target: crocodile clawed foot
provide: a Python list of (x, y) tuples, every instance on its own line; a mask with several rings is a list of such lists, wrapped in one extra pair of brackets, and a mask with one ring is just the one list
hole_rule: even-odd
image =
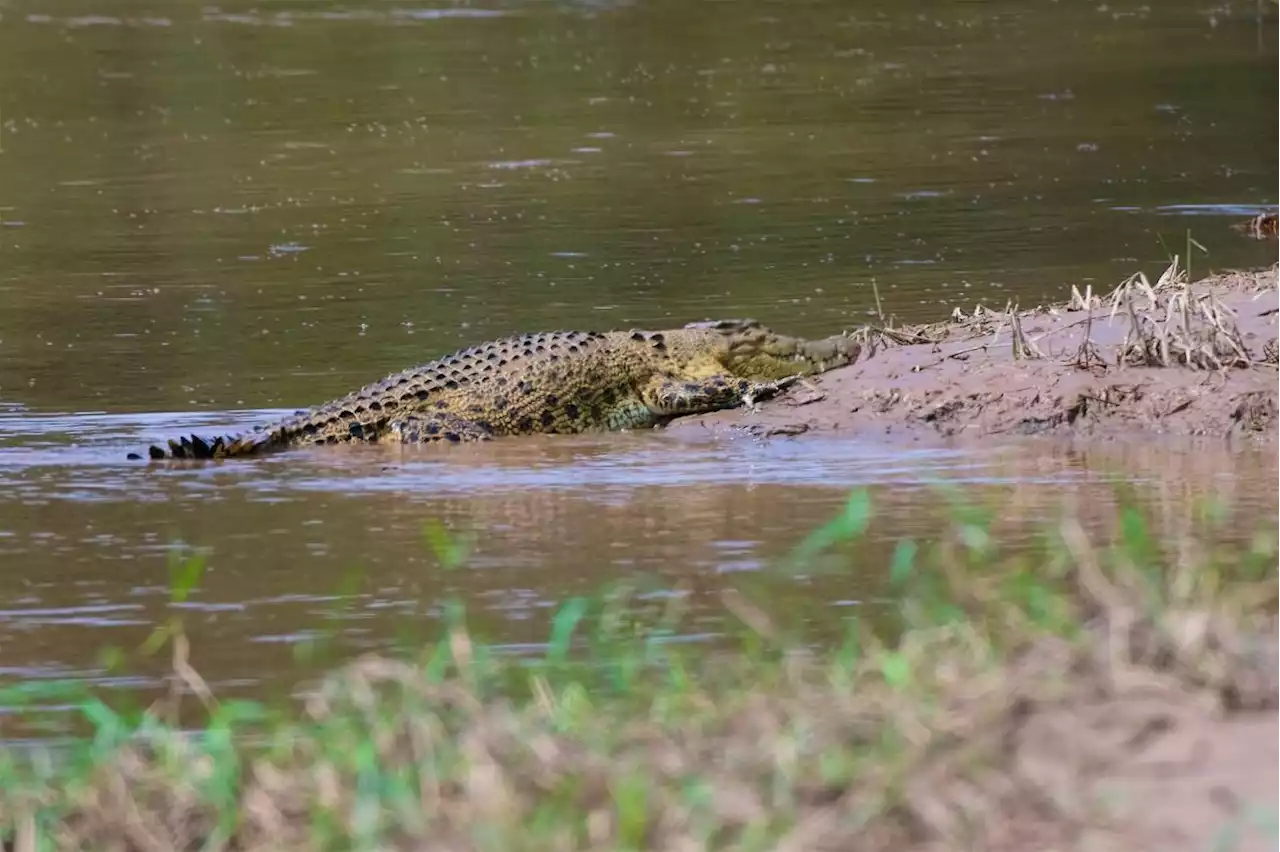
[(802, 388), (807, 392), (803, 395), (796, 393), (786, 402), (787, 405), (795, 407), (809, 405), (826, 399), (826, 394), (821, 387), (812, 381), (806, 379), (802, 379), (797, 383), (797, 387)]
[(794, 375), (777, 381), (754, 384), (750, 390), (742, 395), (742, 402), (747, 414), (751, 415), (759, 413), (759, 401), (771, 397), (782, 390), (801, 380), (801, 375)]

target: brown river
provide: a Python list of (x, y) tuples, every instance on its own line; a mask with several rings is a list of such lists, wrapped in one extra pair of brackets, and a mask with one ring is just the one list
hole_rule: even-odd
[[(946, 515), (943, 482), (995, 513), (1000, 540), (1019, 546), (1069, 501), (1101, 530), (1111, 521), (1116, 481), (1128, 481), (1162, 528), (1184, 530), (1204, 497), (1217, 496), (1245, 534), (1277, 511), (1275, 450), (1156, 444), (1079, 447), (1022, 442), (960, 452), (830, 438), (695, 440), (657, 433), (516, 440), (436, 451), (364, 448), (282, 455), (245, 463), (165, 469), (124, 462), (125, 453), (177, 432), (243, 429), (471, 343), (528, 329), (666, 327), (709, 317), (754, 317), (788, 333), (828, 335), (882, 310), (906, 321), (941, 319), (957, 306), (1064, 298), (1072, 284), (1109, 288), (1137, 270), (1157, 273), (1194, 238), (1193, 272), (1274, 262), (1274, 247), (1244, 241), (1226, 226), (1277, 201), (1276, 8), (1274, 2), (1048, 3), (475, 0), (466, 4), (319, 0), (176, 4), (157, 0), (0, 0), (0, 680), (74, 677), (148, 691), (152, 675), (109, 676), (98, 663), (101, 648), (136, 646), (169, 612), (170, 555), (195, 548), (208, 552), (208, 575), (182, 608), (200, 670), (217, 690), (250, 692), (294, 678), (294, 649), (310, 637), (335, 632), (340, 655), (389, 645), (405, 625), (430, 625), (446, 599), (462, 599), (486, 634), (513, 650), (537, 650), (557, 604), (610, 582), (644, 578), (646, 599), (688, 598), (690, 641), (716, 636), (720, 616), (698, 604), (727, 584), (762, 582), (811, 529), (841, 510), (852, 488), (868, 487), (876, 514), (866, 541), (840, 555), (841, 567), (768, 584), (778, 618), (825, 622), (884, 601), (888, 558), (897, 540), (935, 536)], [(432, 521), (475, 541), (463, 567), (445, 571), (423, 536)]]

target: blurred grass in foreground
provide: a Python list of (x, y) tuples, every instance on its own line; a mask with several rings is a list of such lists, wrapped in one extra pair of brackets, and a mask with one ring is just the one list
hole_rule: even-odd
[[(164, 849), (793, 849), (1018, 848), (1019, 830), (1035, 831), (1037, 849), (1107, 822), (1111, 807), (1065, 759), (1052, 779), (1036, 772), (1031, 754), (1059, 745), (1027, 734), (1056, 711), (1117, 701), (1109, 717), (1150, 725), (1128, 700), (1135, 690), (1163, 690), (1162, 707), (1193, 699), (1226, 715), (1275, 711), (1277, 687), (1277, 549), (1275, 528), (1260, 530), (1248, 547), (1217, 546), (1213, 531), (1226, 520), (1212, 510), (1179, 542), (1156, 541), (1137, 509), (1123, 508), (1114, 541), (1092, 541), (1070, 516), (1044, 530), (1042, 556), (1005, 552), (987, 532), (992, 516), (953, 495), (951, 522), (929, 546), (902, 540), (888, 564), (853, 567), (889, 573), (903, 630), (889, 641), (855, 617), (847, 619), (842, 643), (817, 645), (795, 629), (784, 629), (742, 590), (720, 592), (738, 629), (714, 646), (673, 643), (682, 615), (679, 600), (641, 609), (625, 585), (564, 603), (554, 617), (546, 653), (538, 660), (499, 654), (469, 632), (463, 604), (448, 604), (437, 640), (342, 665), (305, 690), (299, 706), (218, 699), (200, 677), (179, 619), (160, 626), (144, 651), (172, 654), (171, 694), (148, 709), (130, 711), (110, 706), (81, 683), (21, 684), (0, 691), (0, 704), (27, 723), (47, 717), (51, 706), (71, 706), (91, 733), (51, 743), (13, 744), (0, 754), (0, 825), (7, 849), (159, 850)], [(840, 515), (802, 539), (782, 570), (835, 570), (823, 556), (865, 534), (873, 509), (865, 492), (855, 492)], [(1215, 848), (1231, 849), (1251, 830), (1276, 838), (1274, 802), (1261, 802), (1217, 829)], [(426, 540), (443, 564), (463, 566), (469, 543), (429, 524)], [(205, 563), (199, 555), (174, 563), (171, 595), (180, 602), (199, 584)], [(203, 721), (189, 724), (194, 700)]]

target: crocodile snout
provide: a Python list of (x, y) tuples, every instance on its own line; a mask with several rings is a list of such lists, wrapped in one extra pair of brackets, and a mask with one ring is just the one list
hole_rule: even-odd
[(861, 353), (862, 347), (858, 342), (845, 335), (838, 335), (822, 339), (803, 342), (799, 348), (800, 356), (814, 363), (820, 372), (851, 364), (857, 360)]

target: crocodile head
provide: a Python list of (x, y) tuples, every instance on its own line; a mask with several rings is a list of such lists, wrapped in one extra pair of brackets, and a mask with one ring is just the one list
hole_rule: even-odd
[(811, 375), (853, 363), (860, 354), (861, 346), (849, 337), (841, 335), (817, 340), (807, 340), (780, 334), (751, 319), (733, 319), (688, 324), (685, 328), (705, 330), (718, 336), (713, 345), (713, 357), (728, 373), (760, 381), (777, 380), (796, 375)]

